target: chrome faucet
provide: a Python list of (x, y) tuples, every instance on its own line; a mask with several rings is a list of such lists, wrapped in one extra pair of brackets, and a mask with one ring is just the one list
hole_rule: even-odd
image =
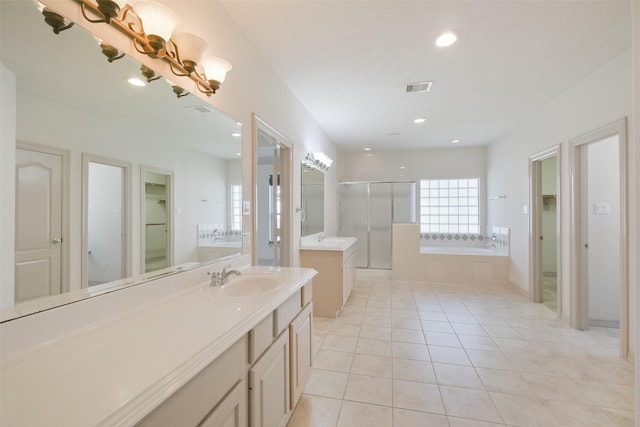
[(492, 233), (492, 235), (488, 240), (487, 246), (490, 247), (496, 247), (497, 240), (497, 236), (496, 233)]
[(228, 277), (232, 274), (237, 276), (242, 275), (240, 271), (235, 269), (233, 270), (227, 270), (231, 265), (226, 265), (221, 272), (217, 272), (213, 271), (207, 272), (207, 273), (211, 278), (210, 286), (214, 287), (215, 286), (220, 286), (226, 284), (228, 281)]

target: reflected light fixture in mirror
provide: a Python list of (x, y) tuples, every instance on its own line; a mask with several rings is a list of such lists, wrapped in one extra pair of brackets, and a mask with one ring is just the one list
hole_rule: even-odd
[(59, 34), (60, 32), (70, 28), (73, 26), (73, 22), (64, 17), (48, 8), (43, 4), (36, 0), (34, 2), (39, 11), (41, 12), (44, 17), (45, 22), (52, 27), (54, 33)]

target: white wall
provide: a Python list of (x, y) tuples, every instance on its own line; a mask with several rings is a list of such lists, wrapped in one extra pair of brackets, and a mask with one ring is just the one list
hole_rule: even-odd
[[(499, 140), (489, 145), (487, 153), (487, 182), (489, 194), (504, 194), (508, 197), (499, 204), (489, 205), (487, 214), (490, 223), (511, 227), (511, 258), (510, 281), (527, 293), (529, 289), (528, 215), (523, 213), (523, 207), (528, 204), (529, 191), (528, 172), (528, 157), (561, 142), (561, 192), (564, 196), (560, 203), (562, 211), (562, 314), (566, 319), (569, 302), (569, 253), (570, 241), (568, 140), (624, 117), (631, 117), (631, 50), (628, 50), (603, 66), (543, 107), (525, 117), (519, 125)], [(635, 208), (630, 203), (629, 218), (636, 218)]]
[[(15, 157), (16, 83), (15, 76), (4, 65), (0, 64), (0, 170), (9, 172), (0, 173), (0, 192), (4, 200), (13, 200), (15, 196)], [(0, 260), (0, 284), (9, 283), (14, 283), (15, 213), (15, 204), (3, 202), (0, 206)], [(0, 306), (11, 305), (14, 300), (14, 286), (0, 286)], [(7, 305), (5, 301), (12, 301)]]
[[(588, 316), (590, 321), (618, 322), (620, 318), (619, 306), (620, 302), (620, 250), (620, 186), (618, 177), (620, 172), (618, 142), (618, 135), (587, 145), (587, 175), (588, 188), (587, 192), (588, 264)], [(599, 209), (606, 208), (606, 213)]]

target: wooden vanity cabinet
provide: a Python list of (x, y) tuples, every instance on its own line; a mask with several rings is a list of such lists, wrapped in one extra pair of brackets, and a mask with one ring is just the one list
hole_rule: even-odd
[(136, 426), (152, 427), (227, 426), (247, 427), (247, 379), (247, 352), (248, 346), (246, 336), (239, 340), (140, 422)]
[(136, 426), (153, 427), (197, 426), (207, 427), (285, 427), (300, 397), (311, 370), (312, 320), (312, 285), (310, 281), (296, 292), (209, 365), (140, 422)]
[(314, 316), (319, 317), (336, 318), (349, 297), (355, 282), (355, 250), (356, 246), (355, 242), (344, 250), (324, 250), (308, 249), (300, 250), (301, 266), (315, 269), (319, 274), (314, 278), (313, 293)]
[(249, 370), (249, 400), (250, 426), (255, 427), (282, 427), (286, 426), (291, 411), (289, 397), (290, 390), (289, 381), (289, 366), (290, 362), (289, 337), (288, 333), (282, 333), (271, 346)]
[(293, 410), (301, 396), (311, 371), (312, 365), (312, 336), (313, 306), (310, 302), (294, 320), (289, 327), (289, 337), (291, 358), (290, 363), (291, 403), (291, 409)]

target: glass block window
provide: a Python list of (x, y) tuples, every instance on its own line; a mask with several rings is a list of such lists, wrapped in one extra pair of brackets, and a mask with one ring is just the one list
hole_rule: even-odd
[(420, 180), (420, 225), (421, 233), (480, 233), (479, 220), (479, 177), (470, 179)]
[(236, 231), (240, 231), (242, 228), (242, 185), (231, 185), (230, 191), (231, 197), (231, 230)]

